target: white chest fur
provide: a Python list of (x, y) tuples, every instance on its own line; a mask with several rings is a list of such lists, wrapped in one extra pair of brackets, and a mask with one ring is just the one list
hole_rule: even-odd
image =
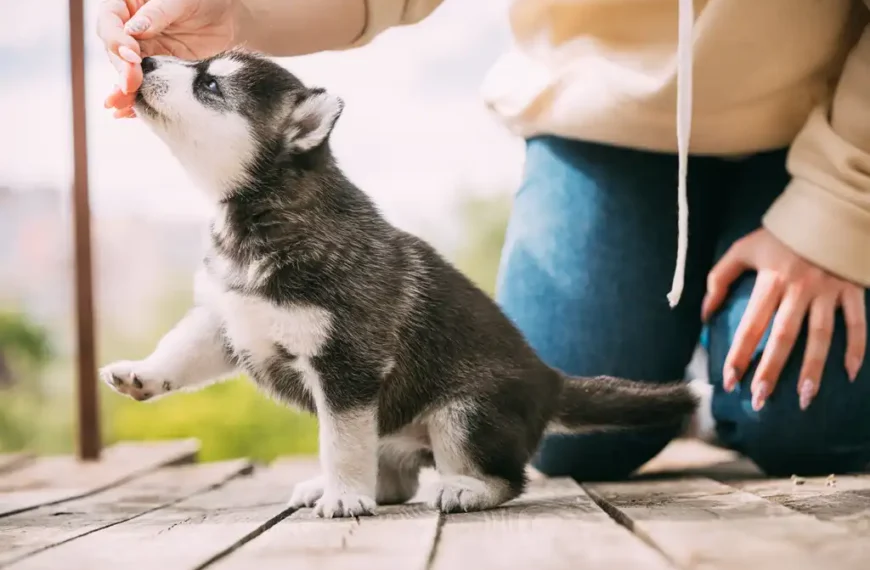
[(293, 365), (302, 375), (307, 388), (315, 392), (319, 391), (319, 380), (310, 363), (310, 359), (318, 355), (329, 337), (331, 325), (331, 313), (325, 309), (309, 305), (294, 305), (280, 306), (265, 299), (247, 295), (230, 290), (221, 279), (221, 275), (202, 271), (197, 276), (196, 285), (197, 303), (214, 312), (222, 321), (226, 338), (236, 353), (243, 356), (253, 372), (276, 356), (276, 347), (280, 347), (295, 357)]
[(225, 292), (219, 299), (218, 311), (224, 323), (226, 335), (233, 345), (249, 353), (257, 360), (265, 358), (274, 353), (274, 346), (277, 344), (298, 358), (310, 358), (316, 356), (328, 338), (330, 318), (327, 311), (314, 307), (299, 306), (279, 307), (265, 300), (249, 297), (233, 292)]

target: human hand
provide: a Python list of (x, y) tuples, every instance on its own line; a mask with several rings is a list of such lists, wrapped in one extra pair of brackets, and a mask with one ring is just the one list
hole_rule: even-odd
[(236, 14), (237, 0), (104, 0), (99, 7), (97, 31), (106, 48), (111, 62), (120, 75), (119, 83), (105, 101), (105, 108), (115, 108), (115, 117), (123, 118), (135, 116), (132, 107), (135, 101), (135, 92), (142, 83), (141, 57), (157, 55), (170, 55), (187, 59), (202, 59), (229, 48), (233, 43), (236, 33)]
[(757, 276), (753, 291), (725, 361), (724, 388), (729, 392), (735, 388), (772, 319), (773, 324), (768, 342), (751, 385), (753, 410), (760, 410), (773, 390), (801, 329), (805, 316), (809, 313), (807, 342), (798, 384), (800, 409), (806, 409), (818, 392), (820, 380), (830, 347), (836, 308), (842, 307), (847, 328), (847, 344), (844, 363), (849, 379), (854, 381), (863, 363), (867, 341), (867, 330), (864, 289), (860, 286), (837, 277), (798, 256), (763, 227), (735, 242), (710, 272), (707, 282), (707, 294), (702, 305), (702, 318), (706, 321), (725, 299), (730, 285), (745, 271), (754, 270)]

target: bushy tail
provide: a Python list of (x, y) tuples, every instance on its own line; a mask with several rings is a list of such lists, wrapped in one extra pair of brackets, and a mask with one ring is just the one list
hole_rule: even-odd
[(697, 398), (685, 382), (663, 384), (643, 383), (605, 376), (586, 378), (566, 376), (559, 407), (548, 431), (555, 432), (578, 432), (677, 424), (692, 415), (697, 406)]

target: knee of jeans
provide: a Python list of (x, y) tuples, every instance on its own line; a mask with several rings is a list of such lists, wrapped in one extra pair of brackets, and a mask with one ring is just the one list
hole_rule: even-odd
[(749, 386), (756, 366), (747, 371), (747, 379), (734, 393), (726, 394), (719, 386), (713, 398), (713, 411), (721, 440), (745, 455), (770, 476), (804, 475), (808, 476), (860, 471), (870, 464), (870, 417), (863, 406), (869, 391), (848, 381), (845, 372), (836, 373), (836, 367), (832, 366), (821, 382), (819, 394), (806, 411), (800, 409), (797, 391), (799, 363), (787, 365), (779, 379), (776, 389), (760, 411), (752, 410)]
[(745, 454), (767, 473), (775, 476), (828, 474), (834, 472), (863, 470), (870, 461), (870, 417), (865, 403), (870, 401), (870, 367), (863, 368), (856, 382), (849, 382), (843, 364), (846, 340), (845, 325), (841, 316), (837, 316), (827, 361), (823, 371), (818, 394), (805, 412), (800, 409), (797, 389), (806, 341), (806, 330), (802, 331), (778, 378), (774, 391), (760, 411), (752, 410), (750, 387), (769, 336), (769, 329), (760, 342), (748, 369), (743, 372), (741, 383), (733, 393), (727, 394), (722, 387), (722, 374), (725, 361), (754, 285), (754, 277), (748, 276), (736, 284), (722, 310), (711, 322), (709, 332), (710, 379), (714, 387), (713, 412), (720, 438), (726, 444)]
[(865, 429), (853, 420), (837, 421), (836, 414), (802, 418), (789, 410), (778, 410), (772, 405), (770, 409), (762, 410), (755, 419), (748, 419), (741, 428), (742, 436), (741, 451), (769, 476), (784, 477), (794, 475), (815, 476), (837, 473), (863, 471), (870, 463), (870, 441), (853, 435)]
[(754, 369), (747, 371), (748, 379), (735, 392), (728, 394), (718, 385), (713, 398), (713, 413), (720, 439), (727, 445), (744, 454), (769, 476), (814, 475), (862, 471), (870, 464), (870, 417), (865, 410), (869, 390), (848, 382), (845, 373), (826, 375), (822, 381), (819, 394), (807, 410), (800, 410), (797, 392), (798, 370), (793, 366), (785, 369), (773, 394), (759, 412), (752, 409), (749, 385)]

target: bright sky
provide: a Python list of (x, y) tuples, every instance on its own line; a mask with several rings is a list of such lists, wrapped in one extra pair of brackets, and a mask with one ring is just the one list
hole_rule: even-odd
[[(347, 105), (334, 134), (334, 150), (351, 178), (373, 197), (394, 222), (413, 231), (449, 233), (451, 212), (459, 192), (504, 192), (514, 190), (522, 168), (522, 143), (508, 134), (483, 107), (477, 92), (487, 69), (507, 44), (506, 0), (448, 0), (426, 22), (414, 27), (390, 31), (365, 48), (350, 52), (323, 54), (282, 61), (306, 83), (321, 85), (341, 96)], [(70, 176), (70, 127), (67, 67), (66, 0), (0, 1), (0, 185), (68, 187)], [(204, 202), (162, 144), (139, 121), (116, 121), (101, 106), (114, 81), (114, 73), (92, 32), (95, 0), (88, 0), (87, 102), (89, 115), (92, 203), (99, 215), (134, 212), (152, 216), (196, 218), (205, 214)]]

